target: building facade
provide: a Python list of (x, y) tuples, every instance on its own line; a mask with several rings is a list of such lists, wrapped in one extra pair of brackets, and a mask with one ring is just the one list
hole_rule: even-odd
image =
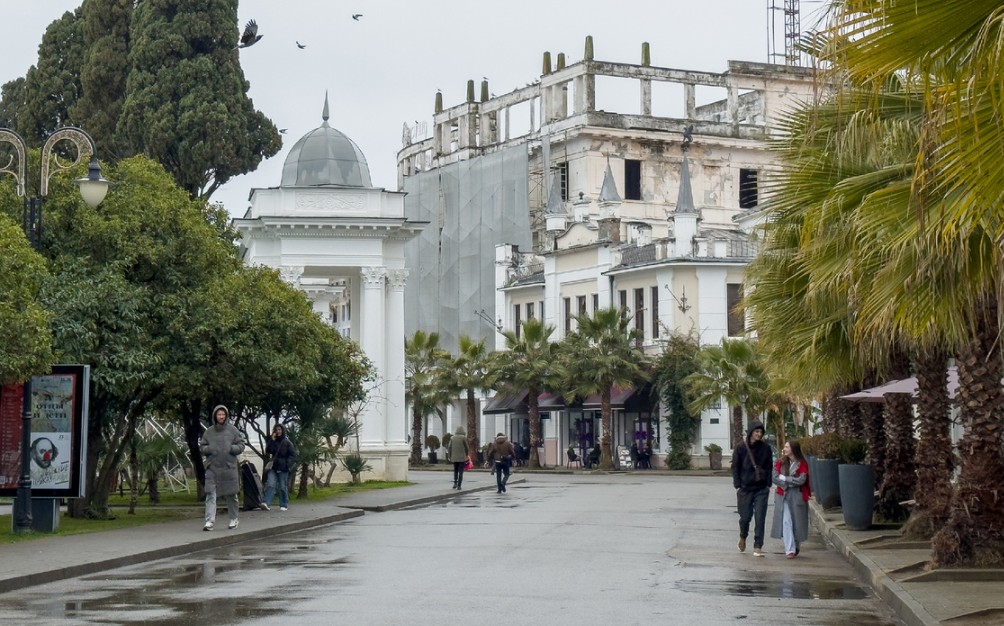
[[(744, 268), (756, 253), (754, 229), (763, 199), (759, 174), (770, 162), (766, 147), (774, 121), (790, 106), (816, 97), (814, 74), (802, 68), (732, 61), (723, 74), (651, 66), (648, 46), (644, 43), (639, 65), (594, 60), (588, 37), (582, 61), (567, 65), (561, 54), (553, 71), (546, 53), (543, 74), (529, 86), (495, 97), (484, 82), (477, 102), (470, 82), (467, 102), (447, 109), (437, 105), (430, 137), (419, 138), (408, 131), (397, 161), (407, 216), (434, 224), (406, 250), (411, 266), (435, 248), (442, 264), (467, 272), (448, 277), (430, 270), (423, 279), (426, 292), (449, 293), (442, 285), (462, 284), (467, 292), (461, 302), (428, 301), (406, 320), (406, 334), (421, 328), (454, 337), (462, 332), (503, 350), (505, 341), (495, 327), (517, 331), (524, 320), (536, 317), (555, 327), (555, 341), (573, 329), (575, 315), (615, 305), (630, 315), (646, 352), (656, 354), (669, 333), (692, 333), (705, 345), (745, 333), (743, 314), (735, 308), (742, 296)], [(623, 450), (649, 445), (654, 463), (667, 452), (667, 436), (659, 411), (644, 388), (618, 394), (613, 432), (614, 444)], [(542, 436), (546, 464), (563, 464), (567, 446), (586, 451), (596, 439), (599, 406), (567, 406), (548, 396)], [(495, 398), (485, 404), (482, 436), (507, 431), (516, 442), (528, 442), (524, 398)], [(696, 451), (713, 442), (729, 450), (728, 406), (705, 412)], [(476, 221), (480, 230), (461, 231), (450, 224)], [(455, 237), (476, 233), (466, 248)], [(490, 181), (491, 190), (477, 189), (478, 181)], [(450, 259), (454, 247), (464, 253)], [(422, 299), (418, 290), (408, 298)]]

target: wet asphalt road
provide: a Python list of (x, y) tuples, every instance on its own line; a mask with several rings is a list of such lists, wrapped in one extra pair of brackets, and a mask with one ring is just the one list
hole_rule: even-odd
[(505, 495), (492, 491), (470, 492), (444, 502), (379, 513), (304, 532), (281, 535), (267, 542), (242, 544), (35, 587), (0, 595), (0, 623), (62, 624), (331, 624), (368, 625), (437, 623), (582, 625), (587, 624), (772, 624), (873, 626), (901, 624), (887, 607), (856, 580), (849, 565), (813, 534), (798, 559), (786, 560), (779, 540), (767, 539), (764, 559), (738, 552), (734, 493), (728, 478), (632, 475), (516, 475), (527, 482), (511, 485)]

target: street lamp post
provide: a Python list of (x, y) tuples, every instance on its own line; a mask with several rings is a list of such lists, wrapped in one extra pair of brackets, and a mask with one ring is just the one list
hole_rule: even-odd
[[(104, 199), (109, 182), (101, 177), (100, 167), (96, 157), (96, 146), (89, 134), (76, 127), (61, 127), (46, 139), (42, 149), (40, 188), (38, 196), (30, 197), (26, 193), (28, 168), (27, 149), (23, 138), (12, 130), (0, 127), (0, 143), (11, 144), (15, 152), (6, 165), (0, 167), (0, 174), (7, 173), (14, 175), (17, 183), (17, 195), (24, 199), (22, 222), (25, 234), (31, 246), (36, 250), (40, 248), (42, 231), (42, 206), (48, 190), (48, 183), (52, 174), (75, 167), (87, 156), (91, 157), (88, 176), (77, 180), (82, 198), (91, 207), (97, 206)], [(20, 474), (13, 510), (13, 529), (15, 533), (24, 533), (32, 531), (30, 450), (32, 407), (31, 402), (31, 375), (23, 384), (23, 393)], [(54, 147), (63, 140), (72, 142), (77, 148), (76, 158), (69, 164), (60, 163), (53, 151)]]

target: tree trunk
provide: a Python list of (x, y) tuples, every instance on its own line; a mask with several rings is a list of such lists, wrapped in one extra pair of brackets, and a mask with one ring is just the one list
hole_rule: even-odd
[(743, 442), (745, 438), (743, 424), (743, 416), (742, 407), (739, 405), (734, 405), (731, 410), (732, 448), (733, 450)]
[(865, 402), (861, 408), (863, 423), (863, 431), (868, 445), (866, 462), (875, 469), (876, 477), (876, 486), (882, 484), (884, 477), (886, 441), (885, 430), (884, 404), (880, 403)]
[[(881, 519), (888, 522), (898, 522), (907, 520), (910, 511), (901, 503), (913, 498), (916, 482), (915, 450), (916, 446), (914, 427), (913, 398), (908, 394), (886, 394), (885, 399), (885, 432), (886, 442), (884, 475), (876, 502), (876, 512)], [(890, 376), (895, 379), (904, 379), (910, 377), (909, 360), (903, 352), (897, 352), (891, 357)]]
[(951, 505), (949, 521), (932, 539), (932, 564), (936, 567), (968, 565), (1001, 567), (1004, 561), (1004, 499), (1001, 495), (1001, 477), (1004, 473), (1004, 463), (1001, 456), (1001, 430), (1004, 423), (1004, 397), (1001, 380), (1004, 370), (1001, 359), (997, 303), (994, 294), (986, 294), (984, 305), (975, 312), (977, 316), (974, 338), (963, 350), (958, 359), (959, 388), (957, 398), (965, 431), (958, 445), (961, 461), (961, 468)]
[(130, 439), (129, 447), (130, 451), (128, 469), (130, 477), (130, 499), (129, 503), (128, 514), (135, 515), (139, 497), (139, 466), (136, 448), (136, 438), (135, 436)]
[(528, 467), (534, 469), (541, 467), (538, 448), (540, 446), (539, 435), (540, 425), (539, 406), (538, 401), (539, 393), (537, 389), (531, 386), (528, 393), (530, 440), (530, 453)]
[(950, 402), (947, 385), (947, 357), (941, 350), (934, 352), (925, 352), (919, 356), (917, 369), (918, 391), (917, 407), (920, 425), (920, 435), (916, 450), (917, 481), (923, 488), (915, 490), (915, 504), (903, 532), (904, 536), (914, 539), (930, 539), (948, 520), (952, 494), (951, 479), (954, 468), (954, 459), (950, 434)]
[(603, 390), (600, 395), (601, 409), (601, 456), (599, 465), (601, 470), (610, 470), (614, 469), (612, 445), (612, 419), (611, 398), (610, 385), (602, 386)]
[(422, 422), (421, 407), (413, 404), (412, 411), (412, 428), (413, 432), (412, 441), (412, 449), (409, 463), (414, 466), (422, 464), (421, 454), (423, 445), (422, 438)]
[(86, 495), (94, 492), (96, 487), (98, 462), (101, 454), (104, 449), (104, 443), (102, 435), (102, 423), (106, 410), (105, 406), (92, 395), (91, 400), (91, 408), (88, 423), (87, 450), (85, 465), (85, 492), (84, 497), (72, 499), (67, 508), (69, 517), (82, 518), (87, 517), (89, 501)]
[(467, 439), (469, 454), (473, 462), (477, 464), (477, 452), (480, 448), (477, 408), (473, 389), (468, 389), (466, 405)]

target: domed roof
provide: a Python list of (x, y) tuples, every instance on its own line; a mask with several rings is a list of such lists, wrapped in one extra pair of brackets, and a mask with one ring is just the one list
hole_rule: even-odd
[(370, 172), (364, 155), (357, 145), (345, 135), (328, 124), (329, 115), (328, 100), (326, 94), (322, 116), (323, 122), (321, 126), (306, 134), (294, 144), (284, 163), (280, 187), (321, 186), (360, 187), (372, 187)]

